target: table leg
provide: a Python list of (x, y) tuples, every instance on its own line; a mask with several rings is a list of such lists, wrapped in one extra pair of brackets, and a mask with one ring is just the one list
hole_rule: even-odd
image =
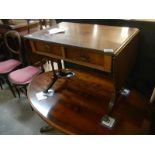
[(115, 104), (118, 97), (118, 94), (116, 93), (115, 92), (112, 96), (108, 106), (108, 110), (107, 114), (104, 115), (101, 120), (101, 124), (102, 124), (107, 127), (110, 128), (112, 128), (114, 125), (116, 121), (115, 118), (112, 118), (111, 115), (113, 109)]
[(108, 111), (107, 115), (111, 115), (113, 109), (119, 95), (120, 94), (116, 93), (114, 95), (113, 93), (108, 106)]

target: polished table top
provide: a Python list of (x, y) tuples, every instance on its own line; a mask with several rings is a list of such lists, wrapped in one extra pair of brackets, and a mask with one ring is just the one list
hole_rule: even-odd
[[(115, 54), (119, 52), (120, 48), (124, 47), (139, 31), (137, 28), (121, 27), (92, 24), (88, 24), (72, 23), (62, 22), (57, 25), (52, 27), (48, 29), (42, 30), (25, 36), (25, 38), (30, 39), (46, 41), (52, 43), (60, 44), (64, 45), (68, 45), (70, 46), (83, 48), (96, 50), (103, 53), (103, 52), (109, 53), (108, 52), (108, 51), (104, 51), (104, 49), (112, 49), (113, 51), (114, 52), (109, 52), (110, 54)], [(64, 30), (64, 33), (50, 34), (50, 30), (51, 30), (56, 27)]]
[(101, 124), (101, 119), (106, 113), (108, 107), (108, 103), (110, 99), (109, 93), (113, 88), (112, 82), (108, 79), (103, 77), (104, 75), (97, 73), (91, 73), (91, 77), (89, 72), (78, 71), (74, 71), (76, 76), (69, 78), (61, 78), (54, 84), (53, 88), (55, 91), (54, 96), (49, 97), (46, 99), (39, 101), (35, 94), (46, 89), (51, 80), (52, 72), (43, 73), (33, 79), (28, 88), (28, 96), (31, 105), (36, 112), (50, 125), (54, 127), (67, 134), (142, 134), (147, 121), (143, 121), (147, 118), (147, 109), (146, 105), (137, 92), (133, 92), (129, 97), (119, 96), (118, 103), (114, 110), (112, 115), (117, 121), (115, 126), (111, 129), (107, 128)]

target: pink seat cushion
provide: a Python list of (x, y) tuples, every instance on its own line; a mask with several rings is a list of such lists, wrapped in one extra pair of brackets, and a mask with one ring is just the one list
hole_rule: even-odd
[(0, 74), (8, 73), (14, 69), (21, 64), (21, 62), (17, 60), (13, 59), (11, 59), (4, 61), (0, 62)]
[(23, 85), (21, 84), (26, 84), (30, 82), (34, 76), (38, 75), (41, 71), (40, 69), (32, 66), (30, 66), (20, 69), (17, 70), (10, 73), (8, 77), (9, 77), (10, 82), (14, 84), (19, 84)]

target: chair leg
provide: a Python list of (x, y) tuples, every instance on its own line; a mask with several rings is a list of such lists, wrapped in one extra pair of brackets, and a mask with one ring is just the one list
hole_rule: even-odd
[(26, 87), (28, 86), (24, 86), (25, 95), (27, 96), (27, 88)]
[(21, 86), (15, 85), (14, 85), (16, 90), (18, 94), (19, 99), (21, 95), (22, 92), (25, 96), (27, 96), (27, 92), (26, 85)]
[(32, 111), (34, 111), (34, 110), (30, 104), (30, 106)]
[(20, 89), (19, 91), (16, 85), (15, 88), (18, 94), (19, 99), (20, 97)]
[(16, 95), (8, 79), (6, 78), (5, 78), (8, 85), (14, 97), (16, 97)]
[(1, 89), (3, 89), (1, 82), (0, 85)]
[(2, 79), (0, 79), (0, 85), (1, 89), (3, 89), (2, 84)]

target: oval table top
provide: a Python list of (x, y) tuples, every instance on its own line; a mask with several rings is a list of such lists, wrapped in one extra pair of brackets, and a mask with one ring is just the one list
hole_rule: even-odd
[(75, 76), (70, 78), (59, 78), (53, 86), (54, 95), (42, 100), (37, 100), (36, 93), (40, 92), (46, 89), (48, 85), (52, 79), (52, 72), (43, 73), (33, 79), (30, 84), (28, 88), (28, 98), (32, 107), (39, 116), (46, 121), (49, 125), (54, 127), (66, 134), (89, 134), (93, 135), (95, 134), (99, 135), (104, 134), (145, 134), (149, 123), (147, 119), (148, 117), (148, 106), (141, 97), (139, 93), (135, 91), (131, 91), (130, 95), (128, 97), (122, 96), (119, 97), (115, 106), (113, 110), (112, 117), (116, 118), (116, 123), (114, 127), (110, 129), (102, 125), (101, 122), (102, 117), (105, 115), (108, 109), (108, 104), (110, 100), (111, 94), (114, 88), (113, 85), (112, 80), (104, 78), (104, 75), (96, 73), (90, 74), (89, 72), (75, 71)]

